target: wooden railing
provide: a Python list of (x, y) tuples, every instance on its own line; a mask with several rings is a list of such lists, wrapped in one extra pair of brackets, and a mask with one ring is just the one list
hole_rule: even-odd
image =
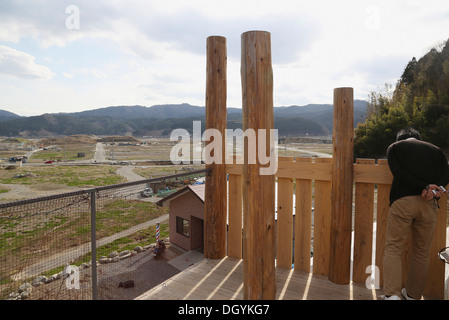
[[(329, 262), (330, 248), (332, 158), (279, 158), (277, 174), (277, 186), (276, 259), (277, 267), (292, 268), (292, 261), (295, 270), (312, 273), (317, 275), (328, 276), (332, 266)], [(352, 262), (352, 282), (365, 283), (370, 274), (375, 271), (375, 283), (382, 287), (382, 271), (386, 224), (389, 207), (389, 195), (392, 176), (385, 160), (379, 160), (377, 164), (371, 159), (358, 159), (353, 165), (353, 181), (354, 187), (352, 227), (353, 234), (352, 245), (353, 255)], [(228, 256), (242, 259), (242, 181), (242, 164), (228, 164), (225, 169), (228, 175)], [(440, 207), (438, 211), (437, 224), (431, 250), (431, 263), (425, 295), (439, 299), (444, 298), (444, 263), (438, 259), (438, 251), (446, 246), (447, 194), (440, 201)], [(407, 249), (403, 257), (403, 276), (405, 279), (407, 262), (411, 251)]]

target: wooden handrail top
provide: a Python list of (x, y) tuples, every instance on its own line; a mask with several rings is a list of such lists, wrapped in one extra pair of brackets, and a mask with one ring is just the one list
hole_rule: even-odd
[[(286, 159), (282, 159), (282, 161), (278, 161), (278, 169), (275, 175), (278, 178), (288, 178), (325, 181), (331, 181), (332, 172), (331, 162), (313, 162), (293, 161), (283, 161)], [(360, 183), (391, 184), (393, 177), (387, 164), (367, 164), (353, 163), (353, 179), (355, 183)], [(243, 164), (226, 164), (226, 172), (229, 174), (242, 175), (243, 169)]]

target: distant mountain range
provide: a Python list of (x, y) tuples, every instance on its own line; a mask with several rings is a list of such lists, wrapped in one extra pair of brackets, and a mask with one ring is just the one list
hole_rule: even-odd
[[(8, 111), (0, 110), (0, 136), (45, 137), (63, 135), (85, 134), (104, 135), (131, 135), (136, 137), (149, 136), (169, 136), (173, 129), (182, 128), (192, 131), (192, 121), (197, 120), (202, 121), (202, 129), (205, 130), (205, 108), (188, 104), (168, 104), (148, 107), (142, 106), (114, 106), (73, 113), (60, 113), (44, 114), (37, 116), (23, 117)], [(329, 104), (311, 104), (304, 106), (274, 107), (275, 126), (279, 131), (279, 136), (324, 136), (331, 135), (333, 122), (333, 106)], [(236, 108), (228, 108), (227, 124), (230, 129), (242, 128), (242, 109)], [(367, 101), (354, 100), (354, 126), (365, 121)]]
[(11, 120), (19, 118), (21, 118), (22, 117), (14, 113), (8, 111), (2, 110), (0, 110), (0, 122), (7, 121), (7, 120)]

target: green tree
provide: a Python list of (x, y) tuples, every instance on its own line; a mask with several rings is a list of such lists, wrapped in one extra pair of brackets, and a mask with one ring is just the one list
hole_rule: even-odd
[(396, 135), (398, 131), (410, 125), (409, 117), (405, 111), (401, 106), (397, 106), (388, 108), (388, 111), (378, 116), (373, 116), (366, 120), (365, 124), (359, 124), (355, 131), (354, 152), (356, 157), (363, 158), (376, 158), (384, 157), (388, 146), (395, 141)]
[(411, 126), (419, 130), (424, 140), (431, 142), (445, 150), (449, 150), (449, 40), (440, 44), (437, 48), (433, 48), (419, 60), (412, 58), (405, 68), (393, 91), (391, 90), (392, 86), (387, 84), (380, 92), (371, 92), (368, 97), (367, 118), (365, 123), (358, 126), (355, 131), (354, 152), (356, 157), (365, 157), (376, 158), (385, 156), (386, 149), (395, 139), (396, 132), (405, 127)]

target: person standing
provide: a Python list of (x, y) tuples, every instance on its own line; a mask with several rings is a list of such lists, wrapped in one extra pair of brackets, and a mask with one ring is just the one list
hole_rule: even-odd
[[(385, 248), (383, 263), (384, 290), (385, 300), (400, 300), (401, 294), (406, 300), (421, 299), (425, 287), (429, 265), (430, 251), (437, 215), (438, 201), (443, 192), (446, 192), (444, 188), (449, 182), (449, 166), (445, 155), (440, 148), (430, 143), (423, 141), (418, 131), (410, 128), (399, 131), (397, 135), (396, 142), (390, 145), (387, 150), (387, 156), (389, 167), (393, 175), (393, 180), (390, 192), (390, 207), (388, 215)], [(407, 243), (410, 231), (412, 235), (413, 254), (410, 263), (405, 288), (402, 288), (402, 254)]]

